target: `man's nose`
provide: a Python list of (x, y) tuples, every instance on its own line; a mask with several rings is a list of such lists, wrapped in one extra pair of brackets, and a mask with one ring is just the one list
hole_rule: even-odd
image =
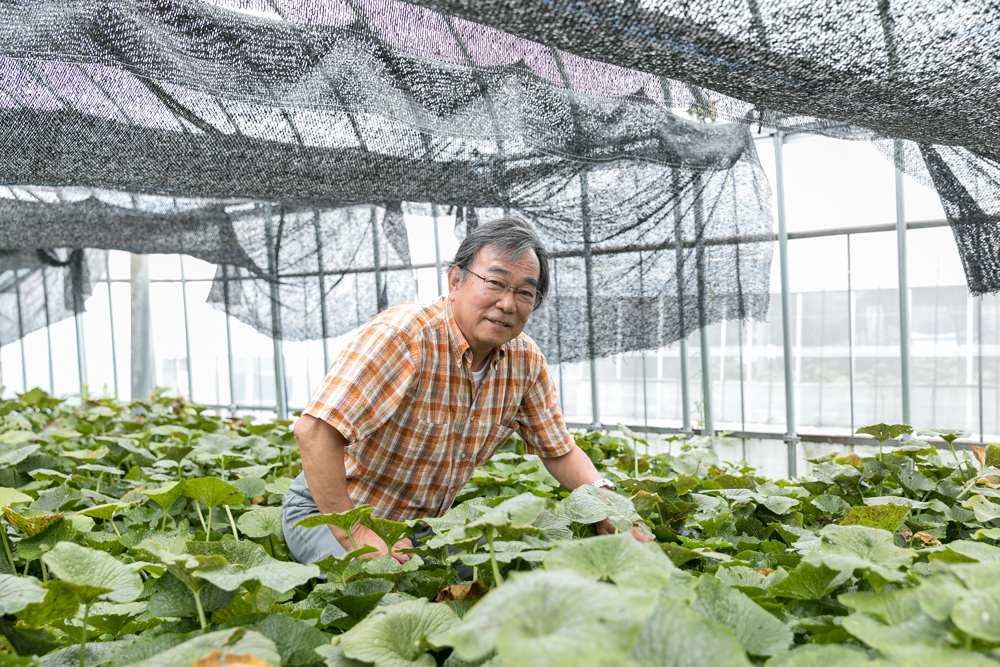
[(497, 307), (501, 309), (504, 312), (512, 312), (516, 311), (516, 303), (514, 297), (514, 293), (512, 289), (508, 289), (500, 298), (497, 302)]

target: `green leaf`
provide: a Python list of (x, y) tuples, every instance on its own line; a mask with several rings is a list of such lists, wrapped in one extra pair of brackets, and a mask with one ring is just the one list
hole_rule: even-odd
[(603, 664), (611, 665), (620, 664), (635, 642), (641, 621), (653, 610), (656, 599), (652, 592), (623, 588), (588, 580), (570, 572), (535, 571), (513, 574), (508, 581), (481, 600), (466, 615), (461, 623), (444, 636), (432, 639), (434, 644), (451, 644), (462, 659), (477, 660), (495, 649), (504, 663), (521, 667), (548, 667), (552, 665)]
[(33, 498), (14, 489), (5, 487), (0, 487), (0, 507), (11, 507), (18, 504), (29, 503), (33, 502)]
[(1000, 643), (1000, 586), (970, 592), (957, 601), (952, 608), (950, 616), (955, 625), (964, 632), (976, 638), (992, 644)]
[[(197, 662), (214, 651), (222, 651), (218, 662), (223, 665), (227, 656), (231, 657), (250, 655), (273, 665), (280, 665), (280, 656), (273, 642), (259, 633), (240, 628), (212, 632), (192, 639), (154, 655), (148, 659), (135, 663), (130, 667), (191, 667)], [(231, 664), (238, 665), (238, 661), (231, 658)]]
[(324, 525), (331, 525), (340, 529), (346, 532), (351, 532), (352, 528), (362, 518), (371, 514), (374, 508), (368, 505), (363, 505), (341, 513), (319, 514), (304, 518), (296, 523), (294, 527), (308, 528), (312, 528)]
[(872, 506), (856, 506), (851, 508), (847, 516), (838, 523), (842, 526), (865, 526), (890, 532), (895, 532), (903, 522), (909, 511), (908, 507), (892, 504)]
[(856, 433), (869, 435), (877, 439), (881, 444), (888, 440), (913, 432), (912, 426), (901, 424), (888, 425), (883, 423), (866, 426), (857, 429)]
[(820, 531), (821, 541), (818, 551), (808, 552), (802, 561), (816, 566), (823, 565), (831, 569), (841, 571), (861, 569), (871, 571), (886, 581), (903, 581), (907, 576), (898, 569), (910, 565), (917, 554), (913, 549), (901, 549), (893, 544), (891, 532), (859, 525), (849, 526), (827, 525)]
[(366, 514), (361, 517), (359, 521), (362, 525), (368, 528), (384, 541), (391, 553), (395, 544), (399, 541), (415, 534), (420, 529), (415, 525), (407, 525), (406, 523), (398, 522)]
[(208, 507), (212, 508), (222, 505), (237, 505), (243, 502), (244, 496), (233, 486), (219, 479), (203, 477), (192, 479), (187, 481), (182, 492), (184, 496), (191, 498)]
[(292, 562), (272, 560), (268, 563), (240, 571), (233, 568), (208, 568), (196, 571), (193, 577), (208, 581), (222, 590), (234, 591), (247, 582), (255, 581), (279, 593), (284, 593), (319, 576), (321, 570), (315, 565), (303, 565)]
[(61, 513), (53, 514), (22, 509), (19, 513), (5, 506), (2, 510), (7, 520), (23, 534), (30, 537), (43, 531), (50, 525), (62, 519), (64, 515)]
[(714, 575), (725, 584), (747, 592), (749, 590), (761, 590), (766, 591), (787, 577), (788, 573), (782, 568), (764, 575), (759, 571), (743, 565), (735, 565), (730, 567), (720, 567)]
[(72, 540), (77, 533), (71, 521), (63, 519), (48, 526), (42, 531), (17, 543), (17, 552), (19, 557), (25, 560), (37, 560), (61, 542)]
[(319, 662), (319, 657), (314, 649), (321, 645), (329, 644), (329, 637), (305, 621), (295, 619), (285, 614), (272, 614), (250, 628), (274, 642), (281, 659), (279, 663), (283, 667), (303, 667)]
[(161, 486), (155, 489), (144, 490), (143, 493), (164, 510), (166, 510), (180, 497), (184, 490), (185, 486), (185, 481), (172, 481), (163, 483)]
[(841, 498), (842, 497), (826, 494), (813, 497), (810, 501), (812, 505), (824, 513), (832, 515), (840, 515), (849, 509), (850, 505)]
[(79, 514), (106, 521), (111, 520), (113, 516), (124, 509), (130, 507), (130, 503), (116, 502), (112, 502), (93, 506), (80, 511)]
[(890, 625), (896, 625), (914, 619), (922, 613), (919, 597), (916, 591), (912, 589), (902, 589), (890, 592), (861, 592), (847, 593), (839, 596), (838, 601), (845, 606), (854, 611), (869, 614)]
[(863, 651), (852, 647), (836, 645), (803, 645), (794, 650), (775, 655), (765, 663), (765, 667), (861, 667), (868, 662), (867, 654)]
[(281, 520), (281, 507), (259, 507), (241, 515), (237, 522), (239, 529), (244, 535), (254, 538), (261, 538), (273, 535), (283, 539), (283, 532)]
[(378, 608), (362, 621), (341, 636), (339, 644), (345, 656), (352, 659), (373, 663), (375, 667), (411, 667), (415, 665), (433, 667), (437, 664), (433, 657), (424, 653), (429, 647), (427, 637), (446, 632), (460, 621), (447, 605), (429, 603), (425, 598), (388, 606)]
[(588, 579), (608, 581), (631, 588), (659, 589), (666, 583), (675, 568), (672, 563), (655, 544), (643, 545), (636, 541), (630, 533), (595, 537), (583, 540), (558, 542), (544, 558), (545, 568), (549, 570), (570, 570)]
[(607, 489), (599, 489), (590, 485), (584, 485), (574, 490), (561, 506), (567, 517), (576, 523), (587, 524), (593, 524), (608, 518), (617, 529), (622, 532), (630, 531), (634, 524), (642, 520), (630, 500)]
[[(749, 667), (750, 663), (741, 644), (728, 628), (691, 610), (685, 603), (664, 598), (641, 626), (638, 637), (629, 656), (640, 664), (661, 667)], [(566, 664), (595, 664), (585, 660), (579, 663), (561, 663)]]
[(257, 477), (248, 476), (237, 479), (232, 482), (232, 486), (236, 488), (243, 494), (245, 498), (257, 498), (263, 496), (266, 484), (263, 480)]
[(1000, 562), (1000, 548), (977, 542), (962, 540), (956, 540), (945, 545), (948, 551), (963, 557), (960, 559), (969, 562), (995, 563)]
[(33, 627), (37, 627), (75, 616), (78, 611), (80, 604), (78, 595), (71, 585), (59, 580), (54, 579), (47, 582), (44, 586), (46, 590), (44, 600), (40, 602), (27, 605), (21, 612), (17, 614), (20, 620)]
[(894, 646), (906, 646), (914, 644), (925, 644), (931, 646), (938, 644), (947, 636), (950, 630), (950, 624), (942, 623), (921, 612), (910, 620), (894, 625), (888, 625), (867, 614), (861, 613), (852, 614), (843, 620), (843, 627), (855, 637), (873, 648), (881, 651)]
[(893, 660), (893, 664), (908, 667), (996, 667), (996, 662), (986, 656), (958, 649), (922, 646), (892, 646), (881, 651)]
[(975, 495), (962, 503), (963, 506), (973, 511), (975, 515), (976, 520), (983, 523), (1000, 518), (1000, 505), (993, 503), (981, 495)]
[(109, 554), (67, 542), (61, 542), (41, 557), (54, 575), (71, 585), (85, 602), (90, 603), (100, 598), (116, 602), (131, 602), (141, 595), (143, 586), (139, 575)]
[(34, 578), (0, 574), (0, 616), (19, 612), (32, 603), (39, 603), (45, 599), (46, 592)]
[(693, 610), (729, 628), (750, 654), (761, 656), (771, 656), (788, 649), (793, 640), (793, 635), (786, 625), (764, 610), (743, 593), (728, 586), (712, 576), (701, 576), (695, 588), (697, 596), (691, 605)]
[(850, 576), (850, 572), (843, 573), (836, 569), (831, 569), (823, 565), (813, 565), (804, 561), (798, 564), (789, 574), (786, 578), (778, 582), (770, 589), (769, 593), (774, 596), (805, 600), (821, 600), (832, 590), (847, 580)]

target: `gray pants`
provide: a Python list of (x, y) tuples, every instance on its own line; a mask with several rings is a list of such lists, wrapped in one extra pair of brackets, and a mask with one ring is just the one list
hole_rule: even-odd
[[(326, 525), (311, 528), (293, 527), (297, 522), (309, 516), (321, 514), (310, 491), (306, 488), (304, 474), (300, 473), (294, 480), (285, 496), (281, 513), (282, 527), (286, 544), (292, 556), (300, 563), (306, 564), (319, 561), (331, 555), (341, 555), (347, 552)], [(427, 527), (410, 538), (415, 547), (434, 533)]]

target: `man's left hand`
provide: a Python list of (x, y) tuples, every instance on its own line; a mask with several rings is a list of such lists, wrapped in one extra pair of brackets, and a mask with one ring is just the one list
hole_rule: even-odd
[[(596, 524), (597, 532), (600, 535), (604, 535), (615, 534), (617, 531), (613, 523), (608, 519), (604, 519)], [(631, 535), (638, 541), (642, 543), (646, 543), (652, 541), (649, 537), (644, 534), (639, 527), (633, 527), (631, 530)]]

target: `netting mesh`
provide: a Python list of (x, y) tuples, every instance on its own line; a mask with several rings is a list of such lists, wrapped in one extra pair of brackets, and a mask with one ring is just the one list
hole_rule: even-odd
[(643, 2), (603, 0), (415, 0), (419, 4), (583, 57), (692, 84), (676, 88), (674, 103), (702, 117), (734, 120), (752, 125), (820, 133), (837, 138), (872, 140), (902, 171), (936, 188), (954, 232), (970, 290), (974, 294), (1000, 291), (1000, 116), (997, 112), (1000, 84), (995, 54), (1000, 50), (1000, 10), (995, 3), (890, 0), (810, 2), (739, 0), (648, 0)]
[(503, 210), (531, 219), (558, 257), (559, 286), (531, 329), (549, 356), (565, 360), (663, 345), (710, 321), (766, 316), (772, 239), (769, 191), (745, 125), (717, 127), (682, 120), (672, 111), (686, 87), (675, 81), (592, 61), (419, 6), (385, 1), (220, 6), (192, 1), (0, 3), (0, 123), (10, 130), (0, 135), (0, 202), (11, 209), (0, 221), (0, 237), (9, 248), (80, 246), (191, 254), (220, 264), (209, 300), (262, 332), (292, 340), (338, 335), (364, 322), (381, 309), (416, 297), (402, 208), (421, 202), (455, 207), (465, 228)]

